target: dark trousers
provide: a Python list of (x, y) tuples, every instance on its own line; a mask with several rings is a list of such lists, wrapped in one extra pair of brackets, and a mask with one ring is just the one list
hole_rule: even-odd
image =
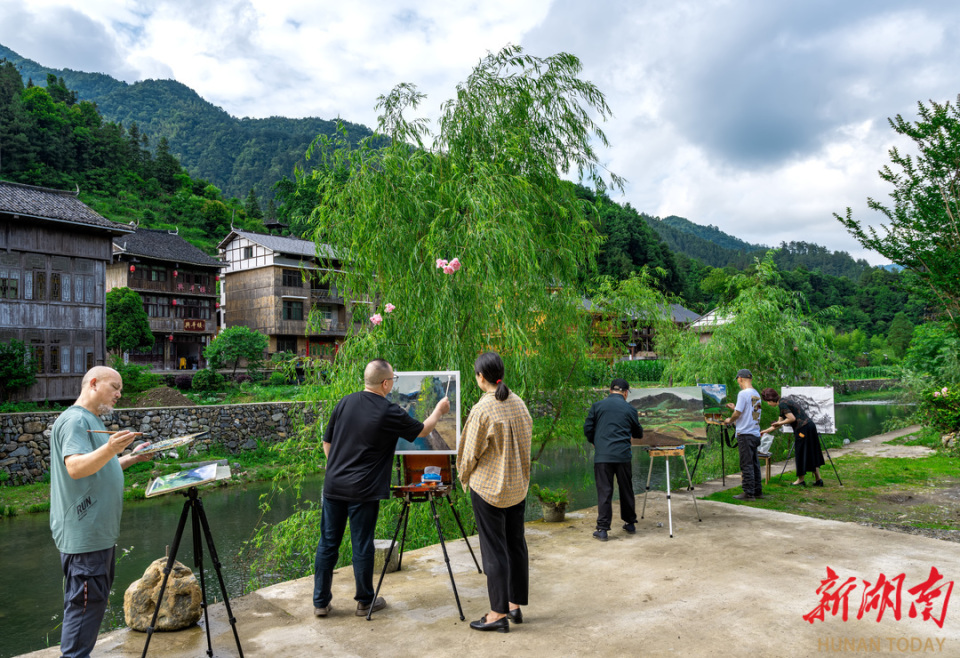
[(598, 508), (597, 529), (610, 530), (612, 518), (612, 504), (613, 480), (616, 476), (619, 493), (621, 519), (626, 523), (637, 523), (635, 496), (632, 484), (632, 462), (622, 463), (594, 463), (596, 485), (598, 494)]
[(115, 558), (115, 547), (103, 550), (78, 554), (61, 554), (61, 564), (64, 576), (64, 609), (61, 636), (61, 653), (64, 658), (86, 658), (95, 646), (114, 578)]
[(353, 568), (356, 585), (355, 600), (366, 605), (373, 601), (374, 594), (373, 579), (374, 557), (374, 534), (379, 508), (379, 501), (353, 502), (334, 500), (324, 497), (322, 505), (321, 534), (315, 557), (315, 575), (314, 606), (320, 608), (329, 604), (332, 597), (331, 589), (333, 572), (339, 557), (339, 550), (349, 518), (353, 555)]
[(758, 496), (762, 494), (762, 485), (761, 472), (759, 464), (758, 450), (760, 443), (760, 437), (755, 435), (738, 434), (737, 438), (743, 489), (744, 494)]
[(490, 505), (472, 490), (471, 499), (478, 532), (483, 568), (487, 578), (488, 595), (492, 611), (504, 614), (508, 612), (510, 602), (519, 605), (526, 605), (528, 600), (529, 582), (528, 553), (524, 533), (525, 500), (509, 508), (500, 508)]

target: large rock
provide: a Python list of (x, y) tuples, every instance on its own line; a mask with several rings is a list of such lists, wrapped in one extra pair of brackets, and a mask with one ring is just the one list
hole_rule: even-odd
[[(175, 560), (167, 583), (155, 628), (156, 631), (173, 631), (189, 627), (197, 623), (201, 616), (202, 591), (190, 568)], [(168, 558), (160, 558), (149, 565), (141, 578), (130, 585), (124, 594), (124, 612), (126, 624), (134, 630), (145, 632), (152, 620), (163, 577), (163, 571)]]

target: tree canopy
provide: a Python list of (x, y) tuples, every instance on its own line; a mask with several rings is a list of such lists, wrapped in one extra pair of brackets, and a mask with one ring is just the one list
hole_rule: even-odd
[(143, 305), (142, 299), (136, 291), (126, 287), (112, 288), (106, 295), (106, 348), (117, 354), (154, 346), (154, 337), (150, 328), (149, 319)]
[(246, 361), (246, 369), (249, 374), (254, 374), (260, 371), (269, 341), (266, 335), (242, 325), (227, 327), (204, 349), (204, 356), (207, 360), (209, 369), (217, 370), (232, 366), (232, 374), (236, 373), (241, 361)]
[(896, 147), (889, 149), (890, 163), (879, 170), (880, 177), (894, 188), (890, 195), (893, 204), (889, 206), (871, 198), (867, 206), (883, 214), (889, 223), (881, 225), (880, 230), (854, 219), (850, 207), (844, 216), (834, 215), (862, 245), (911, 270), (937, 309), (941, 309), (956, 330), (960, 332), (960, 96), (956, 103), (918, 103), (918, 120), (910, 121), (899, 115), (888, 121), (895, 132), (912, 140), (916, 155), (903, 153)]

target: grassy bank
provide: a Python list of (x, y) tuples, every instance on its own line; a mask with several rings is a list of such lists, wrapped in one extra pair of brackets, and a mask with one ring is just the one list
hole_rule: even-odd
[[(957, 469), (957, 458), (938, 452), (926, 457), (914, 458), (890, 458), (851, 454), (834, 459), (842, 487), (828, 462), (821, 470), (825, 487), (811, 487), (813, 478), (808, 476), (806, 488), (792, 486), (795, 477), (792, 473), (784, 474), (782, 478), (775, 474), (763, 488), (763, 499), (744, 503), (732, 497), (743, 490), (739, 487), (709, 495), (707, 499), (733, 504), (748, 504), (756, 507), (824, 519), (881, 525), (925, 529), (960, 530), (960, 512), (949, 495), (949, 490), (960, 485), (960, 474)], [(910, 445), (929, 445), (933, 439), (922, 435), (903, 438), (903, 443)]]
[(835, 403), (851, 402), (858, 401), (881, 401), (900, 400), (906, 395), (907, 390), (901, 387), (895, 387), (879, 391), (864, 391), (844, 394), (838, 393), (835, 394)]

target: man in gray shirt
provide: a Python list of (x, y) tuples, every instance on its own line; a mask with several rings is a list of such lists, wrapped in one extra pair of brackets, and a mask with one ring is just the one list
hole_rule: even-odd
[(740, 500), (751, 501), (762, 497), (761, 473), (759, 465), (758, 450), (760, 443), (760, 429), (761, 399), (759, 393), (752, 387), (752, 373), (746, 369), (740, 369), (737, 374), (736, 380), (741, 389), (737, 397), (736, 405), (728, 404), (728, 408), (733, 409), (733, 414), (724, 421), (725, 425), (735, 424), (742, 477), (743, 493), (732, 497)]
[[(125, 430), (109, 434), (99, 416), (110, 412), (122, 393), (122, 378), (114, 369), (98, 365), (84, 375), (78, 400), (59, 416), (52, 429), (50, 445), (51, 494), (50, 525), (54, 540), (61, 554), (61, 564), (64, 575), (64, 611), (61, 634), (61, 653), (65, 658), (87, 657), (95, 645), (113, 581), (115, 544), (118, 539), (123, 497), (123, 469), (151, 457), (134, 453), (118, 457), (139, 434)], [(150, 445), (145, 443), (137, 447), (137, 451)]]

